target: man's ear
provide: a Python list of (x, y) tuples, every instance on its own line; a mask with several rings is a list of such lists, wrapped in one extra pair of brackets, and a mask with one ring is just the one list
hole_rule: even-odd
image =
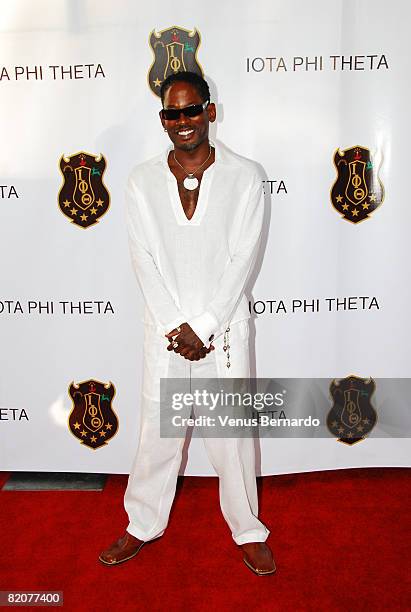
[(167, 131), (165, 126), (165, 122), (162, 115), (162, 111), (160, 109), (159, 113), (159, 117), (162, 125), (164, 129), (164, 131)]
[(214, 103), (210, 103), (207, 107), (206, 111), (207, 111), (209, 121), (211, 122), (215, 122), (216, 118), (216, 107)]

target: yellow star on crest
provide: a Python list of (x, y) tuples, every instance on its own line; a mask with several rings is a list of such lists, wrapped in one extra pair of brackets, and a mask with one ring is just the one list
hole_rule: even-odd
[(354, 216), (358, 216), (358, 211), (355, 207), (352, 211), (352, 215)]
[(83, 429), (81, 432), (81, 436), (83, 437), (87, 435), (87, 432)]
[(336, 197), (336, 201), (339, 203), (341, 203), (343, 198), (341, 197), (343, 196), (339, 195)]
[(93, 207), (90, 212), (92, 213), (90, 214), (96, 214), (97, 212), (96, 208)]
[(77, 209), (76, 209), (73, 207), (70, 212), (72, 215), (76, 215), (77, 213)]
[(106, 431), (102, 430), (99, 432), (99, 433), (101, 437), (105, 437), (106, 435)]
[(348, 204), (346, 203), (344, 204), (343, 204), (342, 208), (344, 211), (348, 210)]
[(104, 204), (104, 201), (99, 198), (100, 199), (96, 200), (97, 205), (100, 207)]
[(96, 442), (97, 440), (95, 436), (92, 436), (91, 438), (91, 442)]
[(113, 429), (112, 428), (112, 425), (109, 423), (106, 424), (106, 429), (109, 430)]
[(371, 194), (369, 197), (369, 201), (372, 202), (376, 201), (376, 196), (375, 194)]
[(365, 203), (362, 204), (363, 209), (365, 210), (369, 208), (369, 204), (365, 202)]
[(153, 83), (155, 87), (160, 87), (161, 83), (161, 82), (158, 78), (154, 80)]
[(83, 213), (80, 218), (81, 218), (82, 221), (86, 221), (88, 217)]
[(63, 203), (66, 208), (70, 206), (71, 202), (72, 201), (68, 201), (67, 198)]
[(77, 421), (76, 423), (73, 424), (75, 425), (73, 425), (76, 430), (80, 429), (80, 425)]

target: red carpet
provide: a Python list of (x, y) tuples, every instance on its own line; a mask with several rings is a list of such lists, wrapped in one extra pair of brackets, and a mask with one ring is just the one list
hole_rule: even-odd
[[(162, 538), (145, 546), (136, 558), (118, 567), (105, 567), (96, 560), (100, 550), (121, 535), (127, 523), (121, 500), (127, 480), (125, 476), (111, 476), (103, 492), (26, 492), (0, 491), (1, 562), (0, 590), (64, 590), (64, 611), (126, 611), (229, 610), (330, 611), (411, 610), (409, 571), (410, 480), (406, 469), (374, 468), (267, 477), (260, 479), (261, 516), (271, 531), (270, 541), (277, 564), (277, 574), (258, 578), (246, 568), (219, 511), (217, 479), (185, 477), (180, 484), (169, 527)], [(7, 475), (0, 473), (0, 485)]]

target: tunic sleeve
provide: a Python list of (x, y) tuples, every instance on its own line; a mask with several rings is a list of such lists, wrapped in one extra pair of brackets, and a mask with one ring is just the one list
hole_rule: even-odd
[(151, 254), (146, 240), (147, 234), (144, 224), (144, 204), (139, 200), (138, 195), (131, 179), (129, 179), (126, 191), (126, 220), (132, 265), (145, 300), (146, 305), (155, 320), (163, 327), (165, 334), (187, 320), (177, 306), (173, 298), (169, 292)]
[(221, 278), (218, 286), (210, 297), (210, 301), (206, 309), (199, 315), (190, 319), (188, 323), (204, 344), (208, 345), (213, 338), (223, 333), (230, 321), (236, 309), (243, 294), (255, 261), (260, 243), (264, 211), (264, 199), (262, 183), (259, 177), (255, 177), (250, 189), (250, 193), (235, 250)]

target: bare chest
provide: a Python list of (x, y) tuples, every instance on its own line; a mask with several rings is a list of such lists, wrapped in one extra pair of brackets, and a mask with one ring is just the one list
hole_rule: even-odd
[(200, 189), (204, 171), (214, 162), (214, 150), (213, 154), (204, 166), (200, 170), (195, 172), (195, 177), (199, 183), (195, 189), (187, 189), (184, 185), (184, 179), (186, 179), (188, 175), (179, 165), (175, 163), (172, 156), (169, 157), (169, 166), (171, 171), (175, 177), (177, 182), (179, 196), (181, 205), (188, 220), (191, 220), (197, 207), (199, 197)]
[(190, 220), (193, 216), (197, 206), (199, 196), (201, 181), (201, 177), (197, 177), (199, 182), (198, 187), (194, 190), (189, 190), (184, 187), (183, 181), (185, 177), (183, 177), (181, 181), (177, 179), (178, 190), (182, 207), (187, 218)]

